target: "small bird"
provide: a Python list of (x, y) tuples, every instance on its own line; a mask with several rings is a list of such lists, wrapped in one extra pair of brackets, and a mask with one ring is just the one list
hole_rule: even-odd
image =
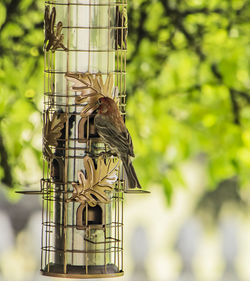
[(97, 131), (100, 136), (106, 144), (110, 147), (111, 151), (115, 153), (119, 156), (122, 161), (127, 175), (129, 188), (141, 188), (141, 186), (136, 175), (134, 168), (131, 161), (130, 156), (134, 157), (134, 154), (132, 140), (130, 135), (121, 116), (118, 108), (114, 100), (108, 97), (103, 97), (98, 100), (99, 107), (96, 115), (94, 120)]

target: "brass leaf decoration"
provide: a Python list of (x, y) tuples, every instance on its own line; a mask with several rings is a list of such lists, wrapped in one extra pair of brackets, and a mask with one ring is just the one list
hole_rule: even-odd
[(64, 127), (64, 123), (66, 122), (67, 118), (67, 117), (66, 113), (62, 113), (54, 112), (51, 120), (50, 121), (49, 115), (49, 111), (47, 110), (45, 114), (45, 123), (43, 127), (43, 142), (44, 146), (43, 153), (45, 157), (48, 162), (53, 156), (53, 154), (49, 146), (56, 146), (58, 145), (57, 140), (61, 137), (62, 133), (61, 131)]
[(67, 73), (65, 76), (67, 80), (68, 80), (74, 83), (71, 89), (74, 91), (78, 91), (82, 93), (74, 99), (77, 104), (87, 103), (86, 104), (81, 112), (81, 117), (86, 117), (93, 113), (98, 107), (97, 101), (101, 97), (109, 97), (115, 99), (118, 94), (118, 88), (113, 89), (113, 74), (109, 73), (104, 84), (102, 76), (100, 73), (96, 74), (82, 73)]
[(63, 45), (64, 35), (60, 33), (62, 32), (63, 25), (61, 21), (58, 22), (56, 26), (56, 31), (54, 30), (54, 26), (56, 18), (56, 10), (54, 6), (50, 14), (50, 7), (47, 5), (45, 8), (44, 22), (45, 28), (45, 34), (44, 47), (47, 51), (52, 50), (54, 53), (56, 49), (60, 48), (60, 47), (66, 51), (68, 51), (68, 49)]
[(102, 156), (98, 158), (97, 164), (97, 168), (95, 168), (93, 161), (89, 156), (85, 156), (83, 160), (85, 169), (85, 175), (82, 170), (78, 172), (78, 182), (80, 183), (73, 182), (72, 185), (74, 189), (73, 192), (72, 197), (67, 200), (68, 202), (75, 201), (82, 203), (88, 203), (92, 207), (96, 206), (98, 202), (104, 203), (108, 203), (109, 199), (107, 196), (106, 191), (110, 191), (113, 189), (113, 185), (117, 179), (117, 174), (116, 172), (118, 167), (119, 161), (117, 160), (114, 161), (112, 158), (106, 160), (106, 164)]

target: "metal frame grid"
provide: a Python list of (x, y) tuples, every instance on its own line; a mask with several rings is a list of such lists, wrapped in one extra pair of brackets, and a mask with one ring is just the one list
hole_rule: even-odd
[[(125, 183), (121, 164), (118, 173), (118, 179), (113, 189), (110, 193), (110, 204), (98, 203), (102, 211), (102, 224), (90, 224), (88, 220), (88, 214), (91, 210), (87, 203), (85, 207), (85, 222), (80, 230), (77, 224), (76, 214), (79, 207), (79, 202), (69, 202), (68, 199), (73, 190), (72, 183), (77, 181), (77, 173), (79, 169), (83, 169), (83, 159), (85, 155), (90, 155), (94, 160), (102, 153), (107, 151), (107, 147), (103, 144), (93, 130), (93, 114), (83, 123), (84, 127), (79, 130), (79, 126), (81, 119), (80, 113), (84, 105), (76, 104), (75, 98), (79, 93), (72, 91), (68, 82), (64, 77), (67, 72), (76, 72), (101, 73), (104, 80), (110, 72), (114, 75), (114, 86), (119, 88), (119, 104), (121, 113), (125, 116), (126, 78), (126, 36), (127, 32), (126, 19), (126, 0), (119, 1), (103, 0), (64, 0), (59, 1), (45, 1), (45, 4), (55, 8), (57, 12), (56, 23), (60, 20), (63, 24), (64, 43), (68, 50), (58, 49), (54, 51), (45, 51), (44, 62), (44, 123), (46, 123), (46, 113), (52, 119), (54, 113), (61, 114), (66, 114), (66, 121), (56, 146), (49, 146), (53, 154), (53, 159), (43, 161), (43, 178), (41, 182), (41, 192), (43, 197), (42, 228), (41, 271), (44, 275), (78, 278), (111, 277), (123, 275), (123, 200)], [(101, 15), (104, 8), (104, 14), (108, 13), (108, 20), (99, 21), (97, 17)], [(102, 43), (96, 43), (100, 38), (104, 38), (106, 33), (107, 37), (105, 49)], [(84, 21), (78, 18), (82, 16), (88, 15), (88, 23), (84, 26)]]

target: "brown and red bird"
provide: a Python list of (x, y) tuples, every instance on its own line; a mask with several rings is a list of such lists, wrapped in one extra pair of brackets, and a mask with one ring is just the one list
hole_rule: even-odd
[(95, 125), (98, 133), (105, 143), (110, 147), (111, 151), (115, 152), (119, 156), (122, 161), (127, 175), (129, 188), (141, 188), (140, 184), (137, 177), (133, 166), (131, 161), (130, 156), (134, 157), (134, 154), (132, 140), (130, 135), (121, 116), (118, 108), (114, 100), (107, 97), (103, 97), (98, 100), (99, 105), (98, 112), (95, 117)]

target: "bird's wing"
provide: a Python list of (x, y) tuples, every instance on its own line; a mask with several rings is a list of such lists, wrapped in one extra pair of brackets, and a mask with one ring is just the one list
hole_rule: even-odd
[(125, 133), (121, 133), (110, 121), (105, 118), (101, 116), (97, 115), (95, 118), (95, 124), (98, 133), (111, 148), (115, 150), (120, 154), (125, 153), (130, 155), (133, 156), (132, 151), (133, 153), (133, 145), (131, 150), (131, 144), (132, 143), (131, 138), (128, 132), (128, 131)]
[(134, 153), (132, 139), (128, 130), (127, 129), (126, 127), (126, 131), (125, 138), (127, 139), (129, 151), (129, 156), (130, 154), (133, 158), (134, 157)]

